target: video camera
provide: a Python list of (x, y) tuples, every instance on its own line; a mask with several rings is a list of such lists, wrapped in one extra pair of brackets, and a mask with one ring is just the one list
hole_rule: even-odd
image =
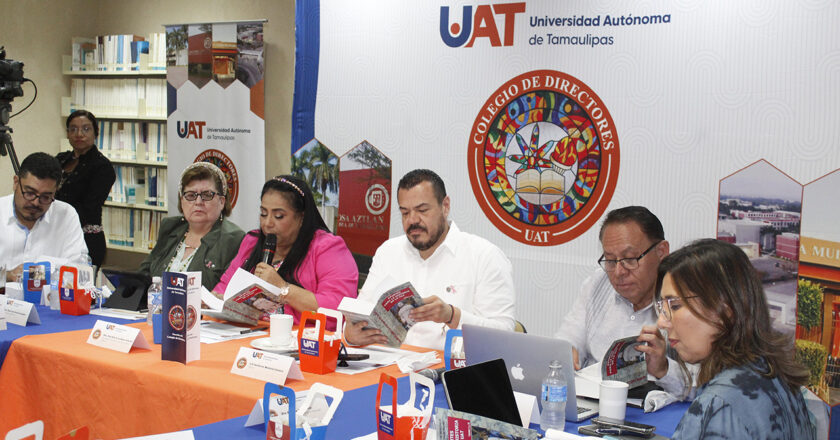
[(16, 97), (23, 96), (23, 91), (21, 85), (23, 81), (23, 62), (12, 60), (6, 60), (6, 52), (4, 47), (0, 46), (0, 127), (4, 126), (8, 123), (11, 110), (11, 101)]
[(12, 60), (6, 60), (6, 52), (4, 47), (0, 45), (0, 156), (9, 155), (15, 175), (19, 173), (19, 163), (15, 153), (10, 134), (13, 130), (8, 126), (11, 110), (11, 101), (16, 97), (23, 96), (23, 91), (21, 85), (23, 81), (30, 81), (23, 77), (23, 62)]

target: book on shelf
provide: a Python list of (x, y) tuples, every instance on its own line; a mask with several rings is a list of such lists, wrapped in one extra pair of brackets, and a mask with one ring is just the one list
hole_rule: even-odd
[(153, 247), (157, 240), (158, 229), (160, 221), (165, 217), (167, 213), (132, 209), (117, 208), (107, 206), (103, 208), (103, 226), (108, 244), (149, 250)]
[(74, 37), (71, 41), (72, 45), (71, 60), (71, 71), (78, 71), (95, 70), (94, 65), (96, 45), (96, 40), (92, 38)]
[(166, 122), (135, 122), (99, 120), (99, 135), (97, 139), (97, 145), (103, 154), (110, 159), (139, 160), (158, 162), (163, 162), (167, 161), (166, 150)]
[(114, 164), (116, 178), (107, 200), (112, 202), (160, 207), (166, 207), (166, 169), (162, 168)]
[(71, 83), (71, 91), (70, 104), (71, 110), (86, 109), (101, 117), (123, 117), (134, 118), (138, 117), (161, 118), (166, 118), (166, 80), (162, 78), (72, 78)]
[(149, 57), (148, 70), (166, 70), (166, 35), (163, 31), (159, 33), (152, 33), (149, 37)]
[(415, 323), (408, 315), (413, 308), (423, 305), (423, 300), (409, 281), (385, 291), (375, 303), (355, 298), (343, 297), (337, 309), (344, 315), (346, 320), (354, 324), (361, 321), (367, 321), (367, 328), (377, 328), (388, 338), (387, 346), (399, 347), (405, 339), (407, 332)]

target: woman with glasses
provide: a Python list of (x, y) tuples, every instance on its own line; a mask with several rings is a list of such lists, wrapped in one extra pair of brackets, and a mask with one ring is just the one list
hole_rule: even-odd
[(698, 394), (678, 425), (672, 439), (787, 439), (808, 440), (817, 437), (800, 388), (808, 380), (808, 371), (794, 360), (792, 338), (773, 329), (761, 280), (745, 254), (737, 246), (712, 239), (703, 239), (695, 242), (671, 254), (662, 261), (658, 270), (656, 303), (659, 328), (666, 331), (668, 344), (680, 355), (678, 361), (685, 372), (685, 362), (701, 365), (697, 376)]
[[(357, 297), (358, 270), (352, 255), (343, 239), (330, 233), (316, 206), (311, 190), (305, 182), (295, 177), (287, 175), (273, 178), (264, 184), (261, 195), (259, 229), (250, 231), (242, 241), (239, 251), (220, 281), (213, 290), (216, 295), (223, 296), (228, 283), (238, 268), (246, 269), (266, 281), (280, 288), (284, 300), (282, 304), (274, 304), (271, 311), (279, 310), (280, 306), (284, 306), (283, 313), (294, 315), (294, 322), (298, 323), (302, 310), (315, 310), (319, 307), (336, 309), (342, 297)], [(270, 264), (262, 262), (267, 233), (275, 235), (276, 241), (273, 258)]]
[(102, 207), (107, 198), (116, 177), (112, 164), (99, 150), (95, 144), (99, 129), (95, 115), (85, 110), (76, 110), (67, 117), (66, 122), (67, 137), (73, 149), (60, 153), (56, 156), (62, 168), (62, 179), (55, 198), (73, 206), (78, 214), (87, 247), (93, 264), (98, 268), (102, 265), (106, 252), (106, 242), (102, 224)]
[(178, 209), (184, 216), (167, 217), (161, 221), (158, 233), (158, 239), (152, 251), (141, 264), (139, 270), (154, 276), (159, 276), (166, 271), (202, 271), (202, 285), (209, 290), (215, 286), (236, 253), (245, 233), (239, 227), (225, 218), (231, 211), (231, 203), (227, 195), (227, 179), (223, 172), (213, 164), (206, 162), (196, 162), (187, 167), (181, 175), (179, 188)]

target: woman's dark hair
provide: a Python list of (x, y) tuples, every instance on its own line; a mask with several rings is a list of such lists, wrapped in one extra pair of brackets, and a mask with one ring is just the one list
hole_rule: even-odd
[(97, 138), (99, 134), (99, 128), (98, 123), (96, 118), (90, 111), (84, 110), (76, 110), (69, 115), (66, 120), (66, 129), (70, 130), (69, 129), (69, 125), (73, 119), (80, 117), (85, 117), (90, 120), (93, 126), (94, 138)]
[[(318, 210), (310, 188), (302, 179), (289, 175), (281, 175), (271, 179), (264, 184), (261, 194), (261, 198), (269, 191), (277, 191), (285, 198), (294, 211), (303, 215), (301, 227), (293, 244), (277, 272), (286, 281), (293, 284), (299, 285), (296, 275), (297, 270), (307, 255), (311, 243), (317, 230), (330, 231)], [(246, 270), (251, 271), (261, 260), (266, 235), (259, 229), (247, 234), (257, 236), (258, 240), (251, 254), (242, 266)]]
[[(794, 359), (792, 338), (773, 329), (764, 290), (758, 274), (743, 251), (737, 246), (714, 239), (698, 240), (667, 256), (659, 265), (656, 289), (656, 297), (660, 298), (664, 275), (669, 275), (684, 307), (700, 319), (717, 329), (718, 333), (711, 345), (711, 351), (708, 357), (702, 360), (697, 380), (698, 386), (706, 383), (725, 369), (752, 364), (759, 374), (767, 378), (780, 377), (793, 392), (808, 381), (809, 372)], [(761, 363), (756, 363), (761, 357), (767, 362), (766, 371)], [(687, 372), (684, 361), (678, 359), (681, 368)]]

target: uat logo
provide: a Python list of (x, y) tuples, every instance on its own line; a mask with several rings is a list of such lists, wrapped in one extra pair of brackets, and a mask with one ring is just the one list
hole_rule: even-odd
[(392, 435), (394, 434), (393, 415), (380, 409), (379, 410), (379, 429), (387, 434)]
[(179, 137), (186, 139), (191, 137), (195, 139), (203, 139), (203, 129), (206, 124), (206, 121), (177, 121), (177, 132)]
[(619, 143), (616, 127), (606, 106), (594, 91), (580, 80), (562, 72), (550, 70), (538, 70), (525, 73), (511, 79), (494, 91), (479, 111), (470, 134), (468, 152), (468, 170), (474, 195), (488, 219), (502, 232), (521, 243), (538, 246), (549, 246), (567, 242), (579, 236), (595, 224), (610, 202), (617, 183), (619, 167)]
[(319, 356), (319, 341), (302, 338), (300, 341), (300, 353), (303, 354), (313, 356)]
[[(513, 46), (516, 15), (526, 11), (526, 2), (487, 5), (477, 5), (473, 14), (473, 5), (466, 5), (462, 7), (460, 22), (450, 22), (450, 6), (442, 6), (440, 13), (440, 34), (444, 43), (453, 48), (463, 46), (472, 47), (477, 38), (487, 38), (492, 47)], [(503, 26), (498, 22), (503, 20)], [(457, 21), (457, 16), (452, 18)]]

